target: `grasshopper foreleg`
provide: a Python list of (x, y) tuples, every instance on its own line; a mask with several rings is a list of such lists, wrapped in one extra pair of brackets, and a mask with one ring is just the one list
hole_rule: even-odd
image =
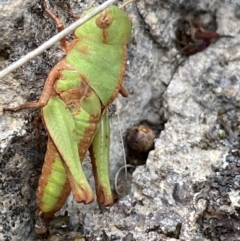
[[(42, 5), (44, 10), (49, 16), (49, 17), (53, 19), (53, 20), (56, 24), (56, 25), (58, 32), (60, 32), (64, 29), (64, 25), (62, 21), (48, 8), (47, 7), (47, 6), (44, 0), (42, 0)], [(66, 37), (65, 37), (60, 40), (60, 44), (64, 52), (67, 53), (69, 48), (69, 43), (66, 39)]]
[(50, 97), (53, 93), (54, 89), (54, 82), (60, 77), (61, 71), (63, 67), (62, 68), (61, 60), (51, 71), (49, 74), (47, 79), (44, 85), (43, 91), (38, 101), (36, 102), (28, 102), (17, 107), (12, 107), (14, 108), (9, 107), (5, 107), (4, 106), (3, 111), (11, 111), (15, 112), (24, 109), (37, 108), (41, 108), (45, 106), (47, 104)]

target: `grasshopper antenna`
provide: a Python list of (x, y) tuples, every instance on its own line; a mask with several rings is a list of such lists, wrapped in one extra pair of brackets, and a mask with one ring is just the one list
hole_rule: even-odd
[[(115, 180), (114, 184), (115, 186), (115, 190), (119, 197), (123, 196), (124, 195), (124, 191), (127, 190), (127, 184), (126, 182), (125, 187), (126, 189), (122, 191), (119, 190), (119, 187), (118, 182), (120, 174), (123, 169), (125, 169), (125, 173), (126, 171), (126, 169), (129, 168), (136, 169), (136, 166), (128, 164), (126, 165), (125, 165), (119, 168), (115, 176)], [(125, 174), (126, 176), (126, 173)]]

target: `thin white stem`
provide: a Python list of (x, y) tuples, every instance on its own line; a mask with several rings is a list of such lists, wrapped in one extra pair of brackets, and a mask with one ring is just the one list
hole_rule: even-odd
[[(128, 167), (127, 163), (125, 150), (124, 143), (122, 136), (122, 127), (120, 123), (119, 106), (119, 101), (118, 99), (116, 100), (117, 104), (117, 113), (118, 125), (119, 129), (120, 137), (123, 153), (124, 164), (125, 170), (125, 181), (126, 179), (125, 185), (126, 191), (127, 189), (127, 165)], [(119, 194), (119, 192), (116, 185), (117, 185), (117, 182), (118, 176), (120, 172), (118, 172), (115, 178), (115, 188), (117, 193)]]
[[(116, 193), (120, 196), (123, 196), (124, 192), (124, 191), (122, 192), (119, 191), (118, 182), (119, 177), (122, 170), (124, 169), (125, 173), (125, 175), (127, 175), (126, 172), (127, 168), (131, 168), (135, 169), (136, 167), (136, 166), (128, 164), (125, 164), (125, 165), (118, 169), (118, 170), (115, 176), (115, 189)], [(125, 186), (125, 192), (127, 189), (127, 182), (126, 180)]]
[(36, 49), (24, 56), (20, 59), (9, 66), (0, 72), (0, 79), (18, 68), (33, 58), (40, 54), (44, 51), (49, 48), (61, 39), (72, 32), (78, 27), (80, 26), (99, 13), (111, 5), (115, 2), (117, 2), (117, 0), (108, 0), (101, 5), (97, 7), (91, 12), (87, 14), (81, 18), (77, 20), (68, 27), (44, 43)]

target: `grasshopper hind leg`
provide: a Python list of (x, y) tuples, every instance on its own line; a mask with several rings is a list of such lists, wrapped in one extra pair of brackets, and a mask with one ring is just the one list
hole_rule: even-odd
[(111, 190), (110, 182), (109, 177), (109, 159), (110, 137), (110, 129), (107, 110), (103, 116), (99, 124), (98, 128), (91, 145), (89, 149), (94, 174), (97, 197), (98, 203), (105, 206), (111, 205), (113, 202), (113, 198)]
[(67, 175), (60, 156), (51, 138), (49, 138), (48, 141), (44, 164), (42, 169), (42, 173), (40, 177), (37, 192), (37, 202), (39, 211), (41, 212), (43, 217), (47, 220), (51, 219), (54, 214), (61, 209), (69, 195), (71, 190)]

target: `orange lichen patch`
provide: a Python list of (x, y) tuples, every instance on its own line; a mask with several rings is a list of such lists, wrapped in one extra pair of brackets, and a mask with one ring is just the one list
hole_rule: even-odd
[[(59, 154), (51, 138), (49, 138), (48, 141), (47, 147), (47, 151), (45, 157), (44, 165), (43, 165), (41, 177), (40, 176), (37, 192), (37, 204), (40, 211), (42, 210), (44, 204), (42, 200), (44, 194), (44, 190), (46, 186), (48, 183), (48, 177), (51, 175), (52, 171), (52, 166), (55, 161), (56, 157), (60, 155)], [(65, 183), (64, 187), (62, 187), (61, 194), (57, 202), (54, 207), (52, 207), (51, 211), (46, 213), (43, 213), (45, 219), (50, 219), (57, 211), (61, 209), (70, 193), (70, 186), (68, 180)]]

